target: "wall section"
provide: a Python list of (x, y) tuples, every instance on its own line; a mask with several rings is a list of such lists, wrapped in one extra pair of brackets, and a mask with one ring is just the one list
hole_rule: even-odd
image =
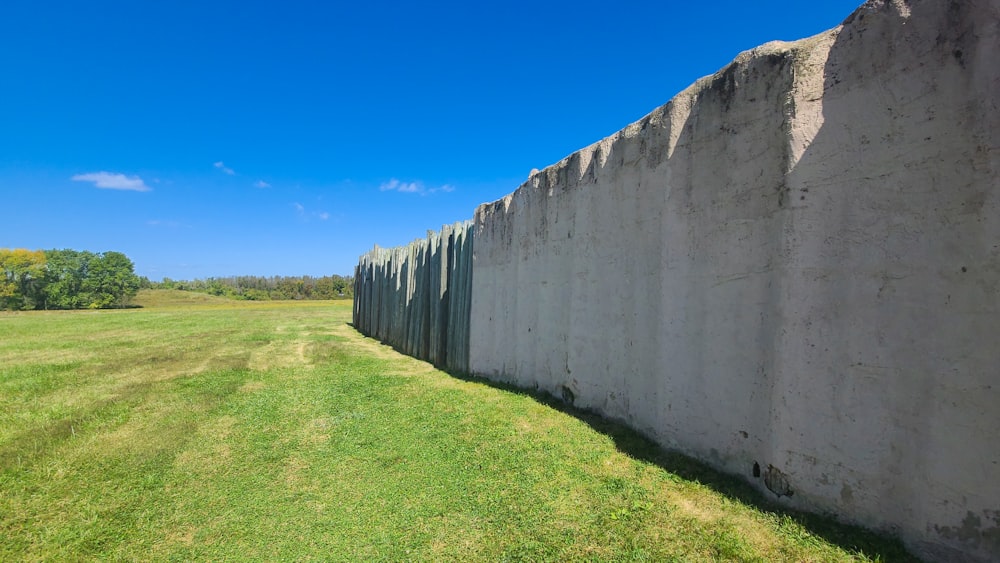
[(387, 249), (377, 247), (361, 257), (355, 271), (354, 325), (357, 330), (392, 346), (406, 354), (429, 361), (438, 367), (468, 373), (469, 330), (472, 266), (472, 223), (467, 222), (442, 227), (441, 232), (430, 232), (426, 239), (420, 239), (406, 246)]
[(480, 375), (542, 389), (629, 424), (660, 442), (747, 477), (791, 506), (837, 514), (846, 520), (899, 534), (912, 550), (938, 560), (1000, 560), (1000, 253), (1000, 64), (1000, 1), (880, 0), (866, 3), (835, 30), (795, 43), (771, 43), (740, 55), (730, 66), (700, 81), (638, 122), (536, 174), (511, 195), (476, 209), (468, 369)]

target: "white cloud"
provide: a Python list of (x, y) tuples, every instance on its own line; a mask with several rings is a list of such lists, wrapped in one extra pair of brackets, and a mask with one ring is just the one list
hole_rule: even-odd
[(213, 164), (213, 166), (228, 175), (234, 175), (236, 174), (234, 170), (228, 167), (226, 167), (222, 161), (218, 161)]
[(136, 176), (129, 177), (123, 174), (102, 171), (101, 172), (73, 175), (71, 180), (75, 181), (92, 182), (96, 188), (144, 192), (152, 190), (146, 185), (140, 177)]
[(391, 180), (380, 185), (379, 190), (382, 191), (398, 191), (402, 193), (418, 193), (424, 190), (421, 182), (400, 182), (397, 178), (392, 178)]
[(270, 188), (271, 186), (272, 185), (262, 180), (258, 180), (258, 181), (254, 183), (254, 186), (261, 189), (266, 188)]
[(325, 211), (308, 211), (305, 206), (295, 201), (292, 205), (301, 220), (307, 222), (312, 218), (317, 218), (320, 220), (325, 221), (330, 218), (330, 214)]
[(428, 188), (422, 181), (402, 182), (394, 177), (387, 182), (382, 183), (379, 187), (379, 191), (396, 191), (402, 193), (414, 193), (422, 195), (432, 194), (438, 192), (451, 192), (455, 190), (454, 186), (447, 184), (437, 187), (432, 187)]

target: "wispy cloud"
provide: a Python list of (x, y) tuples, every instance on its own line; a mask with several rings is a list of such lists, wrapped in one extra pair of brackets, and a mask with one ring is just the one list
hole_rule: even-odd
[(261, 189), (266, 188), (270, 188), (271, 186), (272, 185), (262, 180), (258, 180), (258, 181), (254, 183), (254, 186)]
[(395, 178), (392, 179), (380, 185), (379, 190), (382, 191), (398, 191), (402, 193), (417, 193), (422, 189), (422, 185), (418, 182), (401, 182)]
[(234, 175), (237, 173), (232, 169), (225, 166), (223, 161), (218, 161), (213, 164), (213, 166), (228, 175)]
[(308, 221), (312, 218), (317, 218), (320, 220), (325, 221), (330, 218), (330, 214), (325, 211), (308, 211), (301, 203), (295, 202), (292, 205), (301, 220)]
[(421, 181), (404, 182), (392, 177), (388, 182), (382, 183), (379, 187), (379, 191), (396, 191), (402, 193), (414, 193), (422, 195), (432, 194), (438, 192), (453, 192), (455, 188), (452, 185), (446, 184), (436, 187), (428, 187)]
[(72, 181), (92, 182), (95, 187), (102, 189), (108, 189), (145, 192), (151, 190), (139, 176), (126, 176), (125, 174), (102, 171), (100, 172), (82, 174), (78, 174), (71, 177)]

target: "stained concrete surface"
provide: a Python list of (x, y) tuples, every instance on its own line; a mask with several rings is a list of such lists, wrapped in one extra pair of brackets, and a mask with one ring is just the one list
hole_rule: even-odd
[(917, 553), (936, 560), (1000, 560), (1000, 121), (1000, 1), (887, 0), (867, 2), (835, 30), (796, 43), (771, 43), (740, 55), (731, 65), (699, 81), (635, 124), (536, 173), (512, 195), (476, 209), (469, 350), (470, 372), (541, 389), (630, 424), (659, 442), (746, 477), (791, 506), (836, 514), (846, 520), (897, 534)]

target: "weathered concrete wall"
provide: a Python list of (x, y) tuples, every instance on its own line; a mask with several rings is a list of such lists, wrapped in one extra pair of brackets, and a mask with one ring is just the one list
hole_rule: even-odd
[(361, 332), (393, 346), (404, 353), (431, 362), (437, 366), (462, 372), (468, 372), (468, 345), (471, 290), (472, 226), (471, 221), (442, 227), (440, 232), (428, 233), (427, 238), (415, 241), (408, 246), (389, 249), (376, 248), (361, 257), (355, 272), (354, 326)]
[(530, 177), (514, 194), (476, 210), (469, 369), (488, 377), (541, 388), (630, 424), (662, 443), (749, 478), (796, 507), (835, 513), (852, 522), (898, 533), (911, 548), (933, 559), (1000, 560), (1000, 60), (1000, 1), (888, 0), (867, 2), (838, 29), (798, 43), (771, 43), (741, 55), (721, 72), (700, 81), (640, 121)]

